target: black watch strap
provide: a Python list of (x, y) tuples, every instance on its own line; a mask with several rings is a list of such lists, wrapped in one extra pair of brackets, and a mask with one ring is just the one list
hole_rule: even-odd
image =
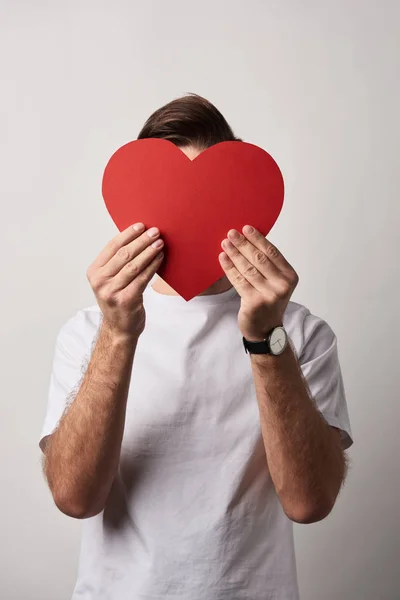
[(243, 336), (243, 343), (246, 353), (259, 354), (271, 354), (270, 345), (269, 347), (268, 338), (263, 341), (256, 342), (252, 342), (247, 340)]

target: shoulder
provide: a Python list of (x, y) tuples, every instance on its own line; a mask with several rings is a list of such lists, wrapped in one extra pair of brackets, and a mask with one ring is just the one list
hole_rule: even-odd
[(59, 331), (57, 337), (57, 344), (67, 348), (71, 351), (87, 348), (91, 346), (95, 338), (101, 322), (102, 314), (97, 304), (80, 309), (73, 314), (64, 322)]
[(297, 356), (307, 360), (310, 355), (321, 354), (333, 346), (336, 342), (336, 335), (326, 320), (319, 316), (312, 313), (308, 307), (296, 302), (290, 301), (284, 314), (283, 323), (294, 346)]

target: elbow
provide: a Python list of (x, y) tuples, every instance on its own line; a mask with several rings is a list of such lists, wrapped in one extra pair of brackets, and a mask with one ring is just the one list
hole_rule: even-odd
[(58, 509), (64, 514), (72, 518), (79, 519), (87, 519), (95, 516), (99, 514), (103, 511), (104, 507), (99, 503), (80, 502), (70, 497), (63, 497), (53, 493), (53, 500)]
[(330, 484), (313, 491), (309, 490), (302, 493), (304, 494), (294, 493), (293, 489), (290, 494), (290, 500), (288, 500), (288, 495), (286, 495), (286, 501), (282, 503), (284, 511), (288, 518), (294, 522), (301, 524), (312, 524), (323, 520), (331, 513), (338, 497), (341, 486), (343, 482), (343, 477), (335, 485)]
[(331, 499), (322, 499), (322, 500), (299, 503), (289, 507), (284, 508), (285, 513), (289, 519), (296, 523), (303, 524), (312, 524), (323, 520), (330, 514), (333, 508), (334, 504)]
[(65, 515), (75, 519), (85, 519), (93, 517), (99, 514), (104, 510), (105, 504), (105, 500), (102, 494), (88, 489), (88, 486), (81, 483), (73, 485), (67, 483), (68, 479), (60, 470), (57, 466), (52, 468), (52, 464), (49, 458), (49, 453), (46, 447), (43, 469), (45, 477), (55, 505)]

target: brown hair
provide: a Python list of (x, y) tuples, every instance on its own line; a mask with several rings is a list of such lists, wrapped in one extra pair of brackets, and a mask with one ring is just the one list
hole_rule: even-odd
[(162, 138), (170, 141), (179, 147), (192, 146), (198, 149), (203, 150), (215, 144), (225, 141), (243, 141), (235, 136), (231, 128), (221, 113), (211, 102), (196, 94), (188, 94), (168, 103), (154, 112), (147, 120), (139, 134), (137, 139), (152, 138)]

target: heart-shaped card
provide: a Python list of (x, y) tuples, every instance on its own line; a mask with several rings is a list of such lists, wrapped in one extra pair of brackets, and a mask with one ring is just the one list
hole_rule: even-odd
[(147, 228), (157, 226), (164, 241), (164, 257), (158, 273), (171, 287), (187, 301), (202, 292), (225, 274), (217, 257), (222, 250), (221, 243), (231, 228), (240, 231), (245, 224), (251, 224), (265, 236), (270, 232), (283, 207), (284, 187), (283, 177), (277, 164), (267, 152), (255, 145), (244, 142), (221, 142), (210, 147), (191, 160), (177, 147), (167, 140), (150, 138), (129, 142), (117, 150), (107, 163), (102, 180), (102, 193), (108, 211), (120, 232), (135, 222), (143, 222)]

